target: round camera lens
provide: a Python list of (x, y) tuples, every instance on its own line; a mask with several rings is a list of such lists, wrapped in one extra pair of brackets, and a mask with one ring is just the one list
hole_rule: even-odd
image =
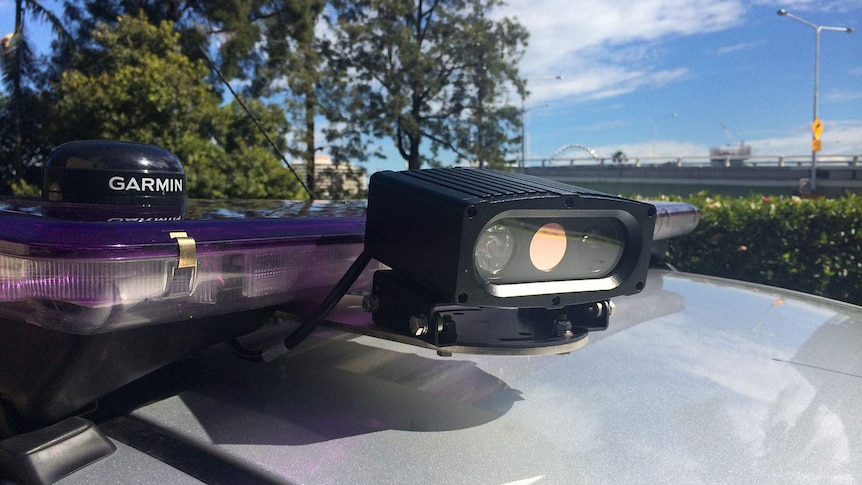
[(479, 271), (486, 277), (493, 277), (502, 271), (509, 263), (514, 253), (515, 246), (514, 237), (510, 229), (504, 225), (500, 224), (494, 224), (483, 231), (478, 238), (474, 255), (475, 264)]
[(536, 231), (533, 236), (530, 245), (530, 260), (534, 267), (543, 272), (549, 272), (555, 268), (563, 259), (565, 255), (567, 247), (567, 240), (564, 228), (560, 224), (554, 223), (547, 223)]

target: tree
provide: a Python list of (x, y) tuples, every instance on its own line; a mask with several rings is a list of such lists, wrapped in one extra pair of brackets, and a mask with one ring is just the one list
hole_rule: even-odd
[(0, 39), (0, 67), (2, 67), (2, 81), (10, 95), (0, 99), (0, 117), (4, 122), (0, 131), (0, 193), (9, 192), (12, 183), (26, 184), (27, 170), (35, 163), (33, 158), (44, 151), (44, 146), (36, 141), (44, 131), (37, 129), (41, 121), (36, 115), (43, 112), (48, 105), (41, 96), (30, 89), (38, 76), (35, 54), (31, 47), (26, 34), (25, 21), (28, 15), (34, 19), (47, 21), (56, 34), (67, 40), (71, 38), (58, 18), (38, 1), (32, 0), (16, 0), (14, 32)]
[(329, 132), (330, 137), (391, 138), (410, 169), (419, 169), (423, 163), (435, 164), (440, 151), (451, 151), (461, 158), (501, 163), (507, 146), (518, 140), (513, 134), (520, 123), (517, 109), (507, 105), (507, 94), (512, 90), (523, 93), (524, 86), (516, 68), (527, 39), (526, 31), (513, 20), (492, 21), (487, 14), (502, 3), (498, 0), (334, 0), (328, 19), (333, 29), (333, 37), (326, 46), (330, 69), (348, 74), (347, 80), (335, 87), (340, 97), (330, 96), (328, 113), (333, 124)]
[[(184, 53), (193, 59), (202, 58), (201, 49), (208, 53), (211, 42), (218, 46), (217, 67), (224, 78), (246, 81), (243, 95), (271, 102), (278, 99), (293, 121), (291, 141), (288, 150), (291, 155), (305, 160), (307, 167), (307, 185), (313, 190), (315, 177), (313, 160), (318, 147), (315, 143), (315, 118), (318, 114), (317, 87), (321, 75), (320, 70), (321, 59), (316, 48), (315, 27), (327, 0), (222, 0), (195, 1), (171, 0), (166, 2), (151, 0), (79, 0), (68, 10), (83, 45), (91, 44), (89, 33), (98, 22), (112, 23), (120, 15), (136, 15), (139, 11), (152, 23), (168, 20), (174, 22)], [(91, 55), (91, 62), (96, 65), (101, 61), (97, 51)]]
[[(235, 17), (236, 12), (253, 0), (225, 1), (145, 0), (65, 0), (65, 16), (76, 39), (77, 56), (89, 56), (89, 61), (98, 64), (99, 46), (94, 43), (93, 36), (101, 24), (114, 25), (121, 17), (141, 15), (154, 25), (158, 25), (165, 20), (172, 23), (179, 34), (182, 52), (193, 59), (199, 58), (198, 47), (208, 47), (209, 40), (208, 36), (212, 31), (209, 16)], [(68, 68), (72, 53), (61, 45), (56, 60), (61, 71)], [(229, 9), (231, 13), (224, 13), (223, 9)], [(236, 36), (244, 39), (243, 35)]]
[(623, 151), (619, 150), (612, 154), (612, 161), (616, 164), (622, 164), (626, 162), (628, 160), (626, 155)]
[[(101, 25), (93, 35), (94, 49), (102, 53), (98, 72), (86, 61), (91, 56), (80, 56), (72, 62), (73, 68), (63, 73), (57, 85), (58, 111), (56, 131), (68, 140), (94, 138), (116, 139), (159, 145), (176, 153), (184, 162), (189, 182), (189, 195), (194, 197), (293, 198), (298, 196), (298, 185), (293, 175), (269, 150), (263, 136), (235, 103), (222, 107), (220, 97), (206, 82), (208, 70), (202, 61), (192, 61), (180, 51), (179, 36), (168, 21), (153, 26), (143, 17), (121, 17), (115, 26)], [(282, 110), (251, 101), (249, 107), (272, 139), (281, 140), (288, 127)]]
[(258, 27), (259, 37), (253, 45), (245, 45), (250, 62), (246, 63), (246, 76), (252, 80), (250, 92), (255, 97), (281, 97), (287, 110), (294, 122), (293, 143), (290, 151), (292, 155), (302, 158), (306, 166), (306, 185), (315, 193), (315, 154), (319, 148), (315, 140), (316, 117), (318, 113), (318, 91), (322, 76), (321, 67), (323, 60), (318, 50), (315, 28), (326, 4), (326, 0), (286, 0), (277, 2), (264, 1), (254, 7), (249, 16)]
[(11, 99), (0, 94), (0, 194), (6, 195), (31, 196), (39, 195), (41, 188), (41, 164), (48, 155), (53, 145), (47, 125), (55, 116), (54, 101), (45, 93), (24, 90), (18, 101), (21, 107), (22, 116), (18, 119), (11, 108)]
[(517, 63), (521, 58), (528, 34), (524, 28), (509, 18), (494, 22), (489, 19), (485, 10), (480, 5), (472, 14), (467, 24), (472, 28), (464, 34), (472, 41), (474, 48), (466, 52), (468, 59), (464, 82), (456, 85), (456, 89), (464, 90), (459, 95), (468, 100), (464, 124), (457, 125), (457, 135), (462, 138), (460, 145), (470, 160), (475, 160), (479, 167), (489, 166), (500, 169), (508, 166), (507, 155), (519, 149), (520, 135), (512, 136), (520, 130), (521, 117), (519, 107), (499, 102), (514, 89), (520, 98), (526, 94), (524, 82), (519, 76)]

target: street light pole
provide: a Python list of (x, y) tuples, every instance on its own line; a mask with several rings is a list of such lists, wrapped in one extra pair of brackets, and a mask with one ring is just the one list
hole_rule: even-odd
[(525, 136), (526, 132), (525, 127), (525, 115), (526, 111), (525, 104), (525, 96), (522, 94), (521, 101), (521, 154), (519, 166), (519, 172), (522, 173), (524, 172), (526, 155), (525, 152)]
[(780, 16), (785, 16), (814, 29), (815, 33), (814, 76), (813, 110), (812, 131), (812, 151), (811, 174), (810, 178), (812, 191), (816, 190), (817, 166), (817, 152), (820, 147), (816, 145), (819, 140), (819, 132), (823, 127), (817, 128), (819, 124), (818, 112), (819, 90), (819, 68), (820, 34), (822, 30), (852, 33), (854, 29), (847, 27), (842, 27), (820, 26), (792, 14), (785, 9), (781, 9), (776, 12)]

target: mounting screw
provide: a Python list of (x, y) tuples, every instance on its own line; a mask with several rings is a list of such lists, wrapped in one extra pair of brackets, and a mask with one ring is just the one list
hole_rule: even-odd
[(370, 294), (372, 295), (367, 295), (363, 297), (362, 306), (363, 310), (368, 313), (373, 313), (377, 311), (379, 307), (379, 301), (376, 295)]
[(572, 325), (570, 320), (567, 315), (561, 314), (556, 317), (555, 323), (554, 321), (556, 335), (559, 337), (564, 337), (569, 338), (573, 336)]
[(588, 305), (586, 309), (587, 315), (591, 318), (597, 318), (601, 316), (603, 312), (604, 308), (603, 304), (600, 302), (592, 303)]
[(415, 315), (409, 318), (409, 327), (411, 332), (416, 336), (421, 336), (427, 334), (429, 329), (429, 325), (427, 319), (424, 315)]
[(608, 300), (608, 301), (597, 302), (589, 305), (587, 308), (587, 313), (589, 317), (594, 318), (600, 318), (606, 314), (609, 318), (613, 313), (615, 306), (612, 301)]

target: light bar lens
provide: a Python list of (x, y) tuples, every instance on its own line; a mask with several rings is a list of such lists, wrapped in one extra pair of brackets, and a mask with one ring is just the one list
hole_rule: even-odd
[(476, 271), (480, 283), (487, 285), (499, 285), (556, 281), (599, 279), (608, 276), (617, 266), (625, 250), (626, 230), (621, 221), (611, 217), (572, 217), (568, 218), (515, 217), (493, 220), (481, 233), (477, 241), (474, 258)]
[(107, 304), (136, 302), (162, 295), (165, 291), (171, 262), (175, 263), (176, 259), (160, 259), (120, 261), (64, 260), (46, 260), (0, 255), (0, 301), (11, 301), (28, 298), (79, 302), (89, 306), (103, 306)]
[[(124, 327), (202, 317), (291, 302), (300, 297), (315, 297), (336, 282), (363, 248), (359, 243), (318, 245), (311, 242), (268, 249), (227, 251), (198, 255), (196, 284), (191, 288), (185, 274), (177, 269), (177, 256), (121, 260), (97, 259), (67, 260), (0, 254), (0, 315), (71, 333), (98, 333)], [(358, 291), (370, 288), (374, 265), (353, 287)]]

